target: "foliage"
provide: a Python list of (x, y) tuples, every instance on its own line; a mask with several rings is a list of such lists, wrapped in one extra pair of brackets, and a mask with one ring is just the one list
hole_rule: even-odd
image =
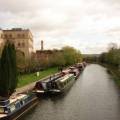
[(102, 53), (100, 57), (99, 58), (100, 62), (110, 64), (114, 66), (115, 66), (119, 67), (120, 65), (120, 49), (118, 48), (112, 48), (106, 53)]
[[(43, 57), (42, 57), (36, 61), (37, 65), (35, 65), (41, 68), (57, 67), (71, 65), (75, 63), (81, 62), (82, 61), (82, 57), (81, 52), (72, 47), (67, 46), (65, 47), (64, 47), (60, 50), (52, 50), (51, 53)], [(33, 59), (32, 62), (34, 61)]]
[(82, 60), (82, 56), (80, 52), (81, 51), (78, 51), (72, 47), (67, 46), (62, 48), (63, 54), (65, 61), (65, 65), (70, 65), (74, 64), (78, 62), (81, 62)]
[(65, 64), (65, 60), (63, 56), (63, 53), (55, 53), (57, 52), (53, 53), (53, 55), (51, 55), (49, 60), (50, 62), (50, 66), (64, 66)]
[(5, 46), (4, 47), (0, 61), (0, 96), (2, 96), (9, 97), (14, 91), (17, 85), (17, 74), (16, 59), (16, 53), (14, 45), (8, 42), (7, 42)]
[(98, 62), (99, 55), (97, 54), (88, 54), (90, 55), (86, 54), (88, 55), (83, 55), (84, 62), (85, 61), (89, 63), (94, 63)]

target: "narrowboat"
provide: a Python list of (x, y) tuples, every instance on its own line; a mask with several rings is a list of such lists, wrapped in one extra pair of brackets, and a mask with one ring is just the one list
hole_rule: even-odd
[(68, 73), (73, 73), (75, 77), (76, 81), (80, 75), (81, 72), (78, 68), (74, 67), (70, 67), (69, 70), (70, 68), (70, 72)]
[(74, 66), (77, 68), (81, 71), (83, 71), (85, 67), (83, 63), (78, 63)]
[(33, 90), (33, 93), (37, 93), (35, 94), (39, 97), (40, 96), (47, 95), (50, 88), (50, 83), (51, 85), (52, 81), (54, 81), (58, 79), (64, 75), (63, 73), (59, 73), (61, 74), (57, 74), (49, 77), (45, 80), (36, 82), (35, 86)]
[(50, 86), (49, 91), (48, 89), (49, 94), (54, 94), (63, 93), (67, 91), (73, 84), (75, 82), (75, 78), (74, 74), (69, 73), (69, 74), (64, 75), (66, 76), (60, 77), (60, 78), (56, 80), (51, 82), (52, 83), (47, 83), (51, 85), (48, 86)]
[(5, 99), (1, 100), (0, 101), (0, 120), (16, 120), (18, 119), (23, 115), (29, 110), (32, 109), (36, 104), (37, 106), (38, 100), (38, 99), (34, 93), (27, 94), (23, 93), (19, 93), (21, 94), (17, 94), (16, 96), (13, 96), (6, 100)]
[(84, 60), (83, 65), (85, 68), (87, 65), (87, 64)]

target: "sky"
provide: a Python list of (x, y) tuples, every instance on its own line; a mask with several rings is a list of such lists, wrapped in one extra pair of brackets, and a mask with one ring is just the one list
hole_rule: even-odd
[(116, 43), (119, 47), (120, 43), (120, 0), (0, 0), (0, 28), (5, 29), (9, 29), (17, 27), (22, 28), (29, 28), (33, 34), (34, 38), (34, 48), (36, 49), (40, 49), (40, 43), (42, 39), (44, 42), (44, 49), (59, 49), (64, 46), (70, 46), (74, 47), (79, 50), (83, 53), (88, 54), (98, 54), (107, 50), (108, 48), (108, 44), (111, 43)]

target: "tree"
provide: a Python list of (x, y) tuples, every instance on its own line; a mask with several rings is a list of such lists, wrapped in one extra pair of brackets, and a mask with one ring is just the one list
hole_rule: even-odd
[(16, 55), (15, 46), (12, 44), (8, 42), (6, 42), (6, 45), (4, 47), (0, 61), (0, 96), (7, 97), (9, 97), (14, 91), (17, 86), (18, 79), (17, 78), (17, 74), (16, 59)]
[(118, 47), (116, 43), (111, 42), (111, 43), (108, 44), (108, 51), (112, 49), (117, 49)]
[(113, 43), (111, 43), (109, 44), (109, 48), (108, 52), (104, 53), (101, 54), (99, 58), (100, 62), (105, 63), (118, 67), (120, 67), (120, 48), (118, 48), (117, 44)]
[(81, 62), (82, 60), (82, 56), (79, 50), (78, 52), (75, 48), (68, 46), (62, 48), (63, 54), (65, 61), (66, 66), (67, 65), (71, 65), (76, 63), (77, 62)]
[(63, 55), (62, 52), (56, 52), (58, 53), (54, 52), (50, 57), (49, 62), (50, 60), (50, 65), (53, 66), (59, 66), (57, 67), (61, 66), (64, 66), (65, 64), (65, 60)]

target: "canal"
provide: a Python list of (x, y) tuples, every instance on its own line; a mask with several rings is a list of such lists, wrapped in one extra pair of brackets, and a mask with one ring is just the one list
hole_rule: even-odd
[(112, 78), (107, 72), (105, 68), (99, 65), (93, 64), (87, 66), (79, 78), (68, 92), (64, 95), (55, 97), (51, 97), (45, 98), (40, 100), (40, 102), (34, 109), (24, 116), (21, 120), (120, 120), (120, 94), (119, 90), (116, 86)]

